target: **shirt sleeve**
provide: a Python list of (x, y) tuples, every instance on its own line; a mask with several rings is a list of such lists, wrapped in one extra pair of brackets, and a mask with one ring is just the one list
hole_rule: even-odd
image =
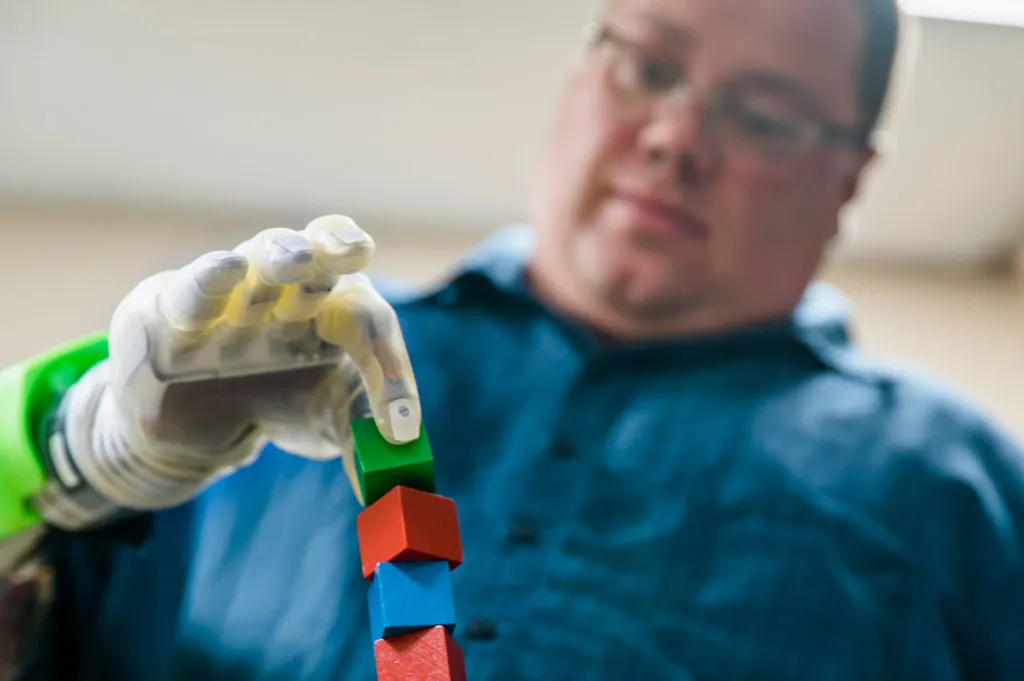
[(16, 566), (0, 578), (0, 679), (4, 680), (20, 678), (23, 666), (36, 655), (35, 647), (39, 642), (39, 633), (53, 603), (53, 566), (42, 557), (38, 551), (33, 551)]
[[(55, 669), (31, 671), (34, 661), (47, 660), (54, 664), (56, 639), (50, 635), (60, 621), (59, 562), (65, 555), (65, 537), (45, 525), (40, 514), (32, 502), (47, 483), (47, 472), (40, 440), (45, 418), (62, 394), (90, 368), (107, 355), (106, 334), (100, 333), (79, 339), (0, 370), (0, 681), (28, 678), (50, 681), (74, 678), (53, 673)], [(83, 536), (80, 541), (91, 542)]]
[(1024, 452), (1010, 437), (985, 425), (979, 425), (970, 433), (961, 461), (958, 479), (964, 482), (951, 492), (960, 498), (957, 515), (945, 519), (952, 524), (962, 550), (955, 564), (954, 577), (960, 584), (960, 600), (951, 606), (957, 611), (953, 635), (966, 642), (961, 651), (966, 677), (972, 681), (1018, 681), (1024, 678)]
[(81, 663), (83, 650), (101, 609), (113, 556), (107, 540), (89, 535), (71, 536), (52, 533), (14, 570), (0, 580), (0, 681), (77, 681), (85, 677), (88, 671)]

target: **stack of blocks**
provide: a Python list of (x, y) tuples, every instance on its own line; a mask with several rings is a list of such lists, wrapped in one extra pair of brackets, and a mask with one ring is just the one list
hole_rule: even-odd
[(356, 472), (365, 507), (358, 517), (357, 528), (363, 575), (369, 582), (368, 607), (379, 681), (466, 681), (463, 653), (452, 636), (455, 626), (455, 610), (450, 574), (464, 559), (455, 501), (435, 494), (433, 455), (424, 429), (417, 440), (396, 446), (382, 437), (372, 417), (353, 422)]

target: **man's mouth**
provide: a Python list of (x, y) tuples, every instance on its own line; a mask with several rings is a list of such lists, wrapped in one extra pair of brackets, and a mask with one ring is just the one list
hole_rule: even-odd
[(682, 235), (694, 239), (705, 240), (708, 235), (708, 225), (694, 214), (682, 201), (650, 192), (626, 190), (613, 190), (610, 197), (616, 212), (633, 228), (651, 235), (677, 236)]

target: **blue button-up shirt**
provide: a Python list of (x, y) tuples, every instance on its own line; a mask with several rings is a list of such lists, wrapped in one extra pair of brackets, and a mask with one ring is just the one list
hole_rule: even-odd
[[(523, 283), (530, 236), (518, 228), (495, 236), (442, 285), (420, 292), (390, 292), (410, 348), (437, 467), (438, 492), (458, 501), (466, 561), (452, 574), (458, 618), (456, 637), (465, 654), (469, 681), (654, 680), (732, 681), (1024, 680), (1024, 458), (977, 410), (936, 385), (877, 363), (852, 345), (843, 298), (824, 285), (813, 285), (793, 319), (783, 324), (697, 340), (634, 346), (607, 345), (543, 307)], [(158, 516), (152, 537), (139, 549), (76, 541), (64, 553), (52, 632), (36, 679), (57, 668), (60, 681), (371, 681), (376, 675), (355, 531), (357, 507), (339, 462), (308, 462), (270, 447), (255, 464), (220, 482), (194, 502)]]

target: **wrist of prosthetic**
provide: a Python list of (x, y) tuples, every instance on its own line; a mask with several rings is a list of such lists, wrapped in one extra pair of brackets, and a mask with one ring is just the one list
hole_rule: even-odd
[[(48, 524), (69, 531), (81, 531), (140, 513), (173, 507), (190, 500), (216, 479), (237, 467), (240, 458), (236, 451), (227, 456), (213, 456), (204, 452), (193, 453), (184, 448), (167, 449), (152, 445), (121, 413), (109, 388), (109, 366), (103, 362), (89, 370), (68, 392), (44, 422), (41, 438), (41, 457), (47, 472), (47, 483), (32, 502)], [(245, 452), (253, 451), (253, 443), (246, 443)]]
[(108, 382), (108, 347), (105, 333), (78, 340), (0, 371), (0, 541), (5, 547), (46, 527), (71, 532), (94, 530), (107, 534), (120, 525), (119, 518), (147, 515), (147, 511), (169, 507), (188, 500), (216, 478), (238, 465), (255, 444), (229, 454), (231, 459), (182, 451), (169, 452), (151, 444), (116, 409)]

